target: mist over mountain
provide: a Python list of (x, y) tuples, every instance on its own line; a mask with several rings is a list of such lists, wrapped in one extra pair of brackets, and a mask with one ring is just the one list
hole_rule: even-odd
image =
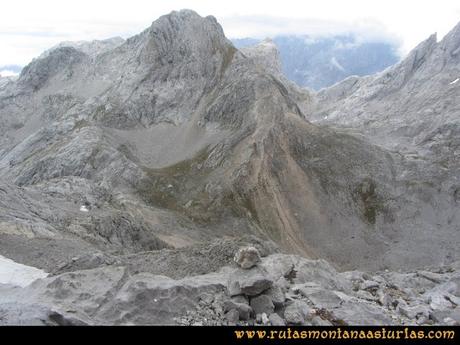
[(0, 76), (6, 76), (19, 75), (22, 69), (22, 66), (16, 65), (3, 65), (5, 66), (0, 66)]
[[(371, 42), (361, 41), (353, 35), (347, 35), (319, 38), (314, 38), (307, 36), (285, 35), (272, 38), (279, 51), (281, 59), (283, 72), (287, 78), (295, 82), (302, 87), (309, 87), (316, 90), (332, 85), (352, 75), (362, 76), (376, 73), (398, 62), (400, 58), (397, 51), (398, 47), (395, 43), (381, 42)], [(262, 40), (251, 38), (231, 39), (237, 48), (243, 48), (260, 43)]]
[[(281, 49), (270, 39), (238, 50), (213, 16), (202, 17), (192, 10), (180, 10), (158, 18), (151, 26), (131, 38), (84, 42), (64, 42), (38, 56), (23, 68), (18, 78), (0, 78), (0, 324), (77, 325), (179, 324), (184, 325), (430, 325), (459, 325), (460, 276), (460, 23), (438, 43), (435, 34), (419, 44), (406, 58), (381, 72), (363, 77), (352, 76), (317, 92), (299, 86), (285, 75)], [(389, 50), (367, 47), (354, 51), (384, 57)], [(317, 60), (320, 69), (331, 64), (332, 50)], [(338, 70), (356, 66), (334, 55)], [(318, 45), (337, 46), (337, 39)], [(16, 281), (8, 272), (18, 272)]]

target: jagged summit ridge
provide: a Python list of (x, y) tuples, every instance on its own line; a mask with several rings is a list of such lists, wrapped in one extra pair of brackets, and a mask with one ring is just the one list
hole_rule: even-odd
[(225, 37), (222, 28), (212, 16), (202, 18), (196, 12), (189, 10), (183, 10), (179, 11), (174, 11), (168, 15), (162, 16), (157, 20), (143, 33), (128, 40), (127, 44), (135, 46), (141, 45), (138, 58), (142, 61), (140, 62), (165, 64), (178, 63), (183, 59), (203, 60), (227, 48), (230, 43)]
[(94, 58), (95, 57), (100, 54), (113, 49), (125, 42), (124, 38), (118, 37), (112, 37), (114, 38), (103, 39), (105, 40), (81, 41), (68, 41), (62, 42), (46, 51), (39, 56), (38, 59), (46, 57), (50, 54), (56, 49), (64, 47), (72, 47)]
[[(202, 18), (193, 11), (184, 10), (159, 18), (144, 32), (123, 42), (116, 41), (71, 44), (67, 43), (51, 50), (25, 67), (20, 78), (20, 84), (24, 87), (18, 92), (42, 90), (42, 94), (55, 94), (57, 90), (85, 103), (85, 115), (104, 123), (110, 127), (149, 125), (163, 121), (167, 121), (178, 124), (187, 121), (191, 116), (205, 93), (210, 93), (220, 80), (236, 54), (236, 50), (225, 37), (222, 29), (213, 17)], [(173, 107), (168, 106), (173, 102), (177, 104)]]

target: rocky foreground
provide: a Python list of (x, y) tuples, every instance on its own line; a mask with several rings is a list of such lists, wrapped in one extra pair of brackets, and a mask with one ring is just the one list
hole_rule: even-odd
[[(232, 260), (231, 254), (237, 245), (231, 241), (220, 241), (183, 252), (173, 251), (169, 253), (153, 252), (122, 258), (98, 255), (75, 258), (57, 272), (24, 288), (7, 286), (0, 286), (0, 324), (67, 325), (256, 325), (400, 325), (460, 325), (460, 262), (440, 268), (405, 272), (386, 272), (368, 273), (356, 271), (338, 272), (325, 260), (310, 260), (298, 256), (275, 253), (272, 246), (260, 241), (253, 247), (242, 247)], [(150, 272), (132, 264), (137, 260), (153, 263), (165, 254), (170, 259), (166, 264), (200, 261), (205, 272), (207, 263), (217, 260), (230, 263), (214, 271), (183, 277), (187, 272), (168, 274), (156, 274), (162, 268), (151, 264)], [(78, 271), (64, 272), (79, 267)], [(259, 253), (266, 255), (260, 259)]]

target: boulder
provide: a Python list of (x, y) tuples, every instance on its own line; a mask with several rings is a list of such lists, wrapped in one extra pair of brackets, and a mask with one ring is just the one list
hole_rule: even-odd
[(332, 326), (332, 323), (330, 321), (322, 319), (322, 318), (318, 316), (314, 316), (311, 321), (311, 324), (314, 326)]
[(296, 300), (289, 304), (286, 308), (284, 312), (284, 317), (287, 323), (290, 324), (299, 325), (303, 324), (306, 320), (311, 318), (313, 313), (311, 308), (304, 301)]
[(257, 265), (261, 260), (259, 251), (254, 247), (243, 247), (238, 250), (234, 257), (234, 260), (239, 266), (240, 267), (244, 269), (249, 269)]
[(224, 302), (224, 311), (227, 312), (234, 309), (238, 311), (240, 320), (248, 320), (251, 316), (253, 314), (252, 309), (247, 303), (240, 303), (232, 300), (228, 300)]
[(269, 315), (269, 320), (271, 325), (274, 326), (285, 326), (286, 324), (284, 320), (278, 314), (274, 313), (273, 313)]
[(296, 285), (293, 290), (299, 292), (303, 296), (309, 299), (316, 307), (329, 309), (340, 305), (342, 301), (338, 294), (333, 291), (317, 286)]
[(268, 296), (269, 296), (275, 308), (280, 308), (284, 306), (285, 300), (286, 300), (285, 295), (281, 288), (277, 285), (275, 284), (269, 289), (264, 293)]
[(225, 318), (228, 322), (231, 326), (232, 325), (236, 324), (239, 320), (240, 318), (238, 310), (234, 309), (232, 309), (225, 314)]
[(250, 306), (251, 306), (255, 314), (260, 314), (265, 313), (269, 315), (274, 312), (275, 307), (270, 297), (266, 295), (259, 295), (259, 296), (252, 298), (250, 302)]
[(30, 304), (16, 303), (7, 303), (0, 305), (0, 326), (17, 326), (21, 325), (32, 326), (44, 326), (42, 325), (51, 326), (55, 325), (72, 326), (77, 326), (88, 325), (87, 320), (84, 319), (70, 313), (65, 313), (57, 310), (53, 307), (34, 303)]
[(331, 310), (332, 316), (337, 322), (349, 325), (393, 325), (394, 322), (389, 313), (383, 308), (364, 302), (353, 301), (343, 302), (338, 308)]
[(266, 271), (258, 267), (253, 268), (248, 270), (242, 269), (237, 270), (232, 273), (229, 278), (227, 286), (227, 289), (230, 296), (234, 296), (244, 294), (244, 295), (253, 296), (257, 295), (271, 288), (273, 284), (273, 280), (268, 275)]

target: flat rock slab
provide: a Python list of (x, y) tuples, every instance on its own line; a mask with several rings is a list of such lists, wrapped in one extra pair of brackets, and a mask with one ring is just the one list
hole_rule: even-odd
[(167, 277), (155, 275), (147, 273), (140, 273), (129, 278), (126, 282), (108, 303), (104, 305), (98, 313), (98, 317), (112, 324), (163, 325), (170, 325), (175, 324), (175, 318), (197, 309), (200, 298), (204, 293), (209, 294), (214, 294), (225, 291), (225, 287), (219, 274), (214, 274), (185, 278), (181, 280), (175, 280)]
[(230, 275), (227, 286), (228, 292), (230, 296), (234, 296), (244, 294), (244, 295), (253, 296), (257, 295), (263, 292), (272, 287), (273, 283), (272, 279), (265, 270), (259, 267), (255, 267), (248, 270), (240, 269), (236, 270)]
[(337, 322), (343, 322), (348, 325), (393, 325), (394, 322), (384, 309), (376, 306), (365, 303), (357, 303), (353, 301), (349, 301), (351, 302), (346, 302), (340, 306), (340, 308), (332, 310), (332, 314)]

